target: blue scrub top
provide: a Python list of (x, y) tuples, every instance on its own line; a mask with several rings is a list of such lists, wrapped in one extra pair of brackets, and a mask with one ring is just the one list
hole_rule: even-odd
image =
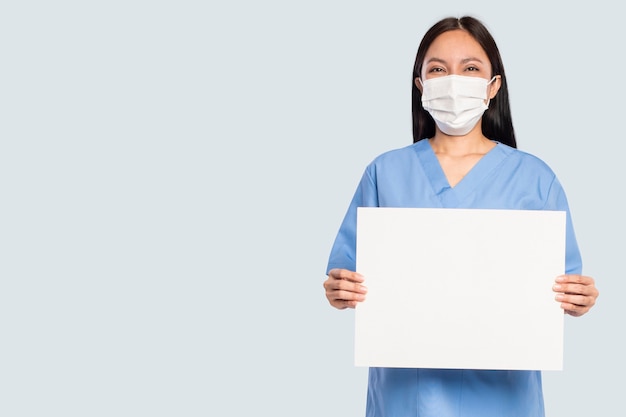
[[(334, 268), (342, 268), (355, 271), (356, 265), (356, 207), (478, 208), (493, 209), (558, 210), (566, 211), (566, 273), (582, 273), (582, 264), (565, 193), (553, 171), (537, 157), (499, 143), (486, 154), (455, 187), (451, 188), (428, 140), (422, 140), (409, 146), (387, 152), (379, 156), (367, 166), (341, 225), (330, 254), (326, 272)], [(370, 368), (368, 386), (366, 415), (373, 417), (405, 416), (426, 417), (544, 417), (544, 410), (541, 377), (540, 371), (462, 370), (430, 369)]]

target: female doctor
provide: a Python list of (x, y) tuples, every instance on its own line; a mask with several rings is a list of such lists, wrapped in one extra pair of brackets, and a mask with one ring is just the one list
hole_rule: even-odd
[[(366, 168), (337, 235), (330, 254), (324, 286), (329, 304), (338, 309), (352, 308), (366, 300), (366, 278), (355, 271), (357, 207), (401, 207), (560, 210), (566, 211), (566, 274), (554, 278), (555, 300), (568, 315), (581, 316), (590, 310), (599, 294), (591, 277), (582, 275), (582, 264), (565, 193), (553, 171), (536, 156), (517, 150), (509, 104), (506, 77), (497, 45), (486, 27), (476, 18), (445, 18), (432, 26), (425, 34), (418, 48), (413, 73), (413, 145), (389, 151), (375, 158)], [(369, 368), (366, 415), (372, 417), (397, 416), (444, 417), (478, 416), (483, 417), (544, 416), (544, 406), (540, 371)]]

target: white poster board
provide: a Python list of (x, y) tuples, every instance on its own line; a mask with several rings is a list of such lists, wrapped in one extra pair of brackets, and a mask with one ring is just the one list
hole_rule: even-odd
[(563, 358), (563, 313), (552, 289), (555, 277), (565, 272), (565, 211), (391, 208), (359, 208), (357, 224), (357, 271), (364, 275), (368, 293), (365, 301), (357, 306), (355, 314), (355, 366), (431, 368), (561, 370)]

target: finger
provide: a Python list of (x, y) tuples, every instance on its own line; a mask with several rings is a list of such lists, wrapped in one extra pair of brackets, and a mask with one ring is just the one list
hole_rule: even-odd
[(336, 279), (344, 280), (354, 282), (360, 283), (364, 282), (364, 276), (356, 272), (345, 269), (333, 269), (329, 271), (329, 277)]
[(586, 285), (591, 285), (591, 286), (595, 285), (595, 281), (592, 277), (575, 274), (565, 274), (557, 277), (556, 280), (557, 283), (566, 284), (568, 283)]
[(327, 291), (340, 290), (350, 291), (363, 294), (367, 292), (367, 287), (361, 284), (365, 280), (362, 275), (355, 272), (343, 269), (334, 269), (329, 272), (328, 279), (323, 283)]
[(598, 289), (592, 285), (570, 284), (555, 284), (552, 288), (555, 292), (572, 295), (583, 295), (589, 297), (598, 298)]
[(596, 291), (594, 287), (586, 286), (578, 284), (555, 284), (553, 287), (553, 291), (560, 293), (579, 295), (585, 295), (589, 296), (594, 295)]
[(345, 291), (354, 293), (363, 294), (367, 293), (367, 287), (361, 284), (343, 280), (327, 280), (324, 286), (327, 291)]
[(583, 294), (595, 297), (597, 298), (599, 294), (594, 282), (593, 278), (589, 277), (574, 275), (564, 275), (557, 278), (552, 290), (559, 292), (575, 294)]
[(334, 306), (339, 306), (344, 305), (347, 307), (351, 307), (356, 306), (357, 303), (365, 300), (365, 296), (366, 295), (347, 291), (337, 290), (327, 291), (326, 296), (330, 303)]
[(354, 301), (342, 300), (335, 300), (331, 302), (331, 305), (336, 308), (342, 310), (348, 308), (355, 308), (357, 304), (358, 303)]
[(555, 295), (556, 300), (561, 302), (561, 306), (567, 314), (577, 317), (584, 315), (594, 306), (599, 293), (595, 285), (595, 280), (591, 277), (574, 274), (567, 274), (556, 277), (556, 283), (552, 289), (560, 294)]
[(574, 317), (579, 317), (587, 313), (590, 309), (590, 307), (580, 306), (572, 304), (564, 303), (562, 303), (561, 306), (566, 314), (570, 315)]
[(568, 304), (568, 308), (572, 306), (576, 306), (581, 307), (588, 308), (592, 307), (595, 303), (595, 298), (586, 296), (579, 295), (565, 294), (556, 294), (555, 299), (563, 304)]
[(362, 294), (358, 294), (349, 292), (341, 291), (333, 291), (327, 293), (327, 299), (329, 300), (330, 304), (340, 309), (349, 308), (353, 308), (360, 302), (365, 301), (365, 296)]

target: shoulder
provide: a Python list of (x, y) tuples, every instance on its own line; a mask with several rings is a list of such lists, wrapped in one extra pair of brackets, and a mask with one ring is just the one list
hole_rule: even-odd
[(390, 150), (376, 156), (367, 167), (396, 166), (400, 166), (408, 161), (415, 160), (418, 151), (424, 145), (419, 142), (407, 146)]
[(404, 177), (411, 174), (420, 164), (418, 154), (419, 142), (403, 147), (389, 150), (376, 156), (366, 167), (365, 173), (373, 182), (383, 177), (388, 178), (393, 178)]
[(501, 152), (506, 156), (507, 164), (516, 169), (544, 176), (555, 177), (555, 174), (551, 167), (544, 161), (536, 155), (514, 148), (508, 146), (499, 142), (496, 149)]

